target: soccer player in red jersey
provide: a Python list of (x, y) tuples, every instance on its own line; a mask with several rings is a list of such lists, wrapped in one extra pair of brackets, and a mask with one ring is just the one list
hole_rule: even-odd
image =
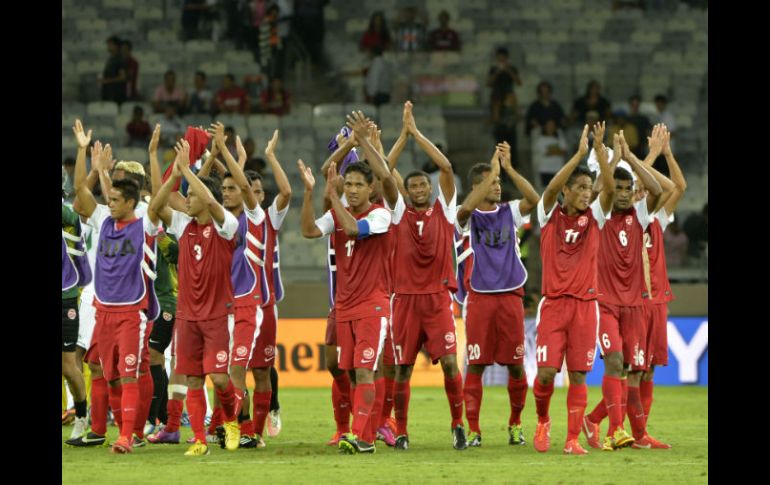
[[(233, 450), (238, 449), (240, 433), (237, 421), (235, 389), (228, 373), (230, 335), (228, 331), (228, 316), (233, 306), (233, 289), (231, 279), (231, 267), (238, 224), (237, 219), (222, 206), (221, 189), (216, 181), (207, 177), (199, 178), (189, 169), (189, 144), (183, 139), (176, 147), (178, 153), (172, 174), (151, 202), (148, 212), (153, 222), (162, 219), (169, 233), (177, 235), (179, 243), (179, 283), (176, 342), (176, 371), (187, 376), (188, 391), (187, 402), (191, 425), (196, 439), (185, 454), (190, 457), (209, 454), (206, 442), (204, 420), (206, 405), (203, 388), (205, 376), (210, 376), (225, 414), (226, 449)], [(172, 187), (183, 175), (190, 185), (185, 203), (187, 214), (168, 208), (167, 203)]]
[[(614, 184), (603, 142), (604, 124), (596, 124), (594, 131), (594, 145), (601, 168), (603, 190), (594, 202), (590, 203), (593, 183), (590, 170), (577, 166), (588, 152), (588, 124), (584, 127), (576, 153), (548, 184), (538, 205), (538, 220), (542, 230), (540, 244), (543, 269), (542, 280), (542, 299), (538, 307), (536, 347), (538, 374), (534, 387), (538, 421), (533, 444), (537, 451), (544, 452), (550, 448), (550, 425), (549, 406), (554, 387), (554, 376), (559, 372), (566, 357), (570, 385), (567, 398), (568, 416), (568, 432), (564, 452), (568, 454), (587, 454), (578, 442), (583, 414), (587, 403), (586, 373), (592, 369), (599, 321), (597, 261), (601, 229), (609, 215), (614, 197)], [(562, 205), (557, 205), (557, 197), (561, 191), (563, 198)]]

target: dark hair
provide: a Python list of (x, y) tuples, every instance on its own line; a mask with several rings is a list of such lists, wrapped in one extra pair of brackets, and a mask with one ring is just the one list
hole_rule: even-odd
[(586, 97), (590, 95), (591, 89), (595, 84), (599, 89), (601, 87), (599, 82), (595, 80), (591, 80), (587, 83), (586, 88)]
[(497, 56), (498, 55), (502, 55), (509, 56), (509, 52), (507, 48), (505, 47), (498, 47), (495, 52)]
[(121, 43), (121, 39), (116, 35), (112, 35), (105, 41), (108, 43), (113, 43), (117, 45), (118, 46), (120, 46)]
[(274, 11), (277, 13), (281, 12), (280, 11), (280, 9), (278, 5), (274, 3), (272, 3), (268, 8), (266, 11), (266, 15), (267, 13), (268, 15)]
[(133, 109), (134, 114), (135, 113), (139, 112), (144, 113), (143, 107), (140, 105), (135, 105)]
[(205, 81), (206, 77), (207, 77), (205, 72), (201, 70), (199, 70), (195, 72), (196, 77), (197, 76), (201, 76)]
[(133, 199), (134, 203), (133, 208), (135, 209), (139, 201), (139, 194), (140, 188), (135, 179), (128, 177), (124, 179), (118, 180), (112, 182), (112, 188), (118, 190), (126, 201)]
[(427, 180), (430, 186), (431, 182), (429, 174), (421, 170), (415, 170), (406, 175), (406, 176), (403, 181), (405, 187), (408, 187), (409, 180), (412, 178), (417, 177), (425, 177)]
[(662, 102), (667, 104), (668, 102), (668, 100), (666, 96), (662, 94), (655, 95), (654, 102)]
[(131, 41), (129, 40), (123, 40), (122, 44), (126, 46), (130, 49), (132, 49), (133, 45)]
[(167, 70), (164, 74), (164, 78), (170, 75), (173, 75), (175, 77), (176, 75), (174, 70)]
[(491, 166), (489, 163), (485, 163), (481, 162), (483, 163), (478, 163), (472, 166), (468, 173), (468, 179), (470, 186), (475, 185), (481, 182), (484, 178), (483, 173), (491, 171)]
[[(234, 127), (230, 126), (226, 126), (224, 129), (225, 132), (230, 132), (235, 133), (235, 131)], [(233, 142), (235, 141), (233, 140), (229, 140)]]
[(549, 91), (549, 92), (553, 93), (553, 88), (550, 82), (546, 81), (541, 81), (537, 86), (536, 90), (536, 94), (539, 94), (542, 87), (548, 87)]
[(345, 173), (345, 177), (352, 172), (358, 172), (362, 174), (366, 180), (367, 184), (373, 183), (374, 176), (370, 167), (367, 162), (358, 161), (360, 162), (355, 162), (347, 166)]
[(594, 179), (594, 174), (586, 167), (581, 165), (576, 168), (570, 175), (566, 181), (565, 186), (569, 187), (573, 184), (577, 177), (585, 175), (589, 177), (593, 183)]
[(252, 170), (245, 170), (244, 173), (246, 177), (250, 184), (257, 180), (262, 181), (263, 177), (256, 171)]
[(629, 103), (634, 101), (638, 101), (641, 102), (641, 99), (640, 95), (636, 94), (630, 96), (628, 100)]
[(65, 166), (74, 166), (76, 162), (75, 158), (71, 157), (68, 157), (64, 159), (63, 164)]
[(448, 20), (449, 19), (452, 18), (447, 10), (442, 10), (439, 14), (439, 18), (443, 17), (441, 16), (446, 16)]
[(224, 77), (224, 79), (228, 79), (235, 83), (235, 78), (233, 74), (229, 73), (227, 73)]
[(633, 175), (625, 169), (621, 167), (616, 167), (616, 168), (613, 174), (614, 179), (619, 180), (631, 181), (633, 184)]
[(223, 199), (221, 187), (221, 182), (217, 181), (215, 178), (206, 176), (199, 176), (200, 181), (208, 188), (214, 198), (219, 204), (223, 204)]

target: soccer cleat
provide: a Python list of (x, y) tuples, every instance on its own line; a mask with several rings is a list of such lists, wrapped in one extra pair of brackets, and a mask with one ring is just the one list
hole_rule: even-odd
[(602, 446), (600, 440), (600, 425), (593, 422), (589, 420), (587, 416), (583, 417), (582, 429), (585, 436), (587, 440), (588, 444), (591, 448), (599, 449), (603, 447)]
[(155, 433), (161, 425), (157, 425), (157, 426), (149, 421), (147, 421), (144, 427), (143, 433), (145, 437)]
[(240, 436), (239, 448), (256, 448), (257, 446), (257, 440), (251, 436), (245, 435)]
[(271, 438), (277, 437), (281, 430), (282, 424), (280, 414), (280, 409), (269, 412), (267, 423), (267, 435)]
[(201, 456), (208, 455), (210, 452), (208, 446), (204, 443), (198, 440), (196, 440), (188, 449), (185, 453), (185, 456)]
[(113, 443), (111, 449), (112, 453), (119, 454), (127, 454), (132, 452), (132, 444), (129, 438), (124, 436), (120, 436), (117, 441)]
[(240, 427), (236, 419), (232, 421), (226, 422), (224, 424), (225, 438), (224, 440), (225, 444), (225, 448), (230, 451), (234, 451), (238, 449), (240, 441)]
[(389, 416), (386, 420), (385, 425), (386, 426), (391, 430), (391, 433), (395, 436), (397, 429), (396, 421), (394, 417), (393, 416)]
[(566, 442), (564, 449), (564, 454), (580, 455), (584, 455), (589, 454), (579, 443), (577, 439), (573, 439)]
[(384, 442), (387, 446), (391, 447), (395, 445), (395, 438), (389, 427), (383, 426), (377, 430), (376, 434), (376, 438)]
[(395, 443), (394, 449), (397, 450), (408, 450), (409, 448), (409, 441), (408, 436), (404, 435), (401, 435), (396, 438)]
[(637, 449), (670, 449), (671, 445), (663, 443), (659, 441), (645, 433), (645, 434), (641, 439), (637, 440), (632, 444), (632, 448)]
[(147, 442), (146, 440), (138, 437), (139, 436), (134, 435), (133, 438), (132, 443), (132, 447), (134, 448), (138, 448), (146, 446)]
[(88, 428), (88, 417), (76, 417), (74, 421), (73, 429), (70, 436), (70, 439), (74, 439), (83, 435), (87, 432)]
[(152, 435), (147, 436), (148, 442), (154, 444), (179, 444), (180, 440), (180, 431), (178, 430), (174, 432), (169, 432), (164, 429), (162, 429), (156, 433)]
[(226, 434), (224, 426), (222, 425), (216, 427), (215, 435), (207, 435), (206, 440), (209, 443), (218, 443), (222, 449), (225, 449), (225, 440)]
[(545, 423), (538, 422), (535, 435), (533, 441), (535, 449), (539, 452), (545, 452), (549, 450), (550, 444), (550, 435), (551, 421), (549, 418), (549, 421)]
[(468, 443), (465, 435), (465, 431), (463, 426), (459, 425), (452, 429), (453, 443), (453, 448), (457, 450), (463, 450), (468, 447)]
[(635, 441), (633, 437), (626, 432), (624, 428), (618, 427), (612, 435), (613, 440), (613, 444), (615, 448), (623, 448), (632, 446)]
[(64, 443), (67, 445), (77, 447), (100, 446), (106, 446), (106, 436), (99, 435), (93, 432), (89, 432), (78, 437), (69, 439)]
[(207, 414), (204, 418), (204, 426), (207, 427), (210, 425), (213, 415), (211, 414)]
[(369, 443), (358, 439), (357, 436), (351, 433), (347, 433), (340, 438), (339, 446), (340, 453), (350, 454), (363, 453), (375, 453), (376, 449), (374, 443)]
[(509, 445), (525, 445), (526, 443), (524, 436), (522, 425), (518, 424), (519, 425), (508, 426), (509, 438)]
[(602, 445), (601, 449), (604, 451), (613, 451), (617, 448), (615, 448), (613, 440), (611, 436), (605, 436)]
[(333, 435), (333, 436), (326, 444), (329, 446), (337, 446), (341, 438), (345, 433), (338, 431)]
[(467, 442), (467, 446), (470, 447), (480, 447), (481, 445), (481, 433), (472, 432), (468, 435)]

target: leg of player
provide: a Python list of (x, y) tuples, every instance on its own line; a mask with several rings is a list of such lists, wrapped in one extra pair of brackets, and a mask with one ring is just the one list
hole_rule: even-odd
[(408, 433), (407, 427), (408, 421), (408, 409), (410, 398), (410, 380), (413, 369), (413, 365), (397, 365), (396, 369), (394, 387), (394, 402), (396, 421), (396, 437), (395, 450), (407, 450), (409, 446)]
[(215, 392), (213, 399), (213, 409), (211, 418), (207, 430), (207, 442), (219, 442), (222, 446), (224, 438), (224, 419), (221, 404), (216, 393)]
[(349, 453), (362, 452), (369, 452), (373, 453), (375, 450), (374, 441), (375, 437), (372, 433), (369, 424), (376, 398), (375, 380), (375, 371), (365, 368), (355, 368), (356, 383), (353, 410), (353, 415), (352, 432), (344, 436), (340, 439), (339, 446), (341, 451)]
[(351, 393), (351, 382), (348, 373), (338, 368), (338, 349), (336, 345), (326, 345), (325, 350), (325, 358), (326, 366), (333, 378), (332, 389), (332, 401), (335, 421), (337, 430), (334, 435), (326, 444), (330, 446), (337, 446), (341, 436), (350, 432), (350, 417), (352, 408), (350, 399)]
[(251, 436), (250, 429), (248, 423), (244, 434), (243, 423), (251, 421), (247, 399), (248, 393), (246, 382), (246, 377), (247, 371), (245, 366), (237, 365), (230, 365), (230, 378), (233, 384), (236, 409), (235, 412), (241, 433), (241, 438), (239, 438), (239, 447), (253, 447), (244, 439)]
[(606, 451), (629, 446), (633, 443), (633, 438), (624, 429), (623, 424), (624, 420), (623, 399), (624, 373), (623, 352), (609, 352), (604, 355), (605, 373), (602, 386), (603, 399), (610, 422), (605, 439), (601, 448)]
[(278, 373), (274, 365), (270, 369), (270, 377), (272, 394), (271, 395), (270, 410), (267, 423), (267, 433), (270, 438), (277, 437), (281, 430), (282, 425), (280, 413), (280, 404), (278, 398)]
[(538, 418), (537, 426), (533, 442), (536, 450), (540, 452), (546, 452), (550, 446), (550, 434), (551, 422), (549, 414), (550, 401), (554, 391), (554, 379), (558, 369), (551, 367), (539, 367), (533, 390)]
[(205, 390), (204, 386), (205, 380), (205, 376), (201, 375), (197, 376), (187, 374), (186, 379), (188, 392), (187, 393), (187, 406), (190, 423), (194, 435), (195, 441), (184, 455), (190, 456), (205, 455), (209, 454), (206, 438), (206, 433), (204, 421), (206, 410), (206, 403), (204, 395)]
[(510, 414), (508, 428), (510, 445), (524, 445), (526, 444), (521, 423), (521, 414), (525, 404), (528, 385), (525, 370), (523, 365), (508, 365), (509, 377), (507, 386), (511, 411)]
[(586, 376), (586, 372), (582, 371), (569, 371), (569, 386), (567, 399), (568, 415), (568, 430), (567, 437), (564, 449), (565, 454), (585, 455), (589, 453), (578, 443), (578, 438), (580, 434), (583, 417), (587, 403), (587, 387), (585, 383)]
[(257, 446), (261, 448), (266, 447), (262, 437), (264, 433), (265, 424), (268, 417), (270, 407), (272, 388), (270, 377), (270, 367), (264, 367), (262, 368), (256, 368), (252, 369), (255, 383), (253, 402), (253, 413), (254, 429), (256, 434)]
[(240, 428), (237, 421), (237, 415), (236, 390), (232, 380), (227, 373), (213, 373), (208, 375), (214, 384), (215, 393), (221, 405), (224, 420), (225, 442), (225, 448), (230, 451), (234, 451), (238, 449), (240, 442)]
[(169, 379), (167, 408), (168, 418), (166, 426), (153, 435), (148, 436), (148, 442), (159, 444), (161, 443), (176, 444), (180, 443), (180, 432), (181, 418), (188, 389), (186, 376), (178, 374), (174, 371), (175, 363), (176, 358), (172, 355), (171, 369), (172, 369)]
[(462, 377), (457, 364), (457, 355), (453, 353), (441, 356), (439, 360), (444, 376), (444, 386), (449, 406), (451, 418), (451, 430), (453, 438), (453, 447), (458, 450), (462, 450), (467, 448), (467, 442), (463, 420), (463, 401), (464, 403)]
[(483, 394), (482, 377), (486, 364), (472, 364), (468, 366), (464, 391), (464, 396), (466, 412), (466, 418), (469, 425), (468, 446), (481, 446), (481, 431), (479, 425), (479, 417)]
[(385, 426), (382, 419), (386, 390), (384, 356), (384, 352), (381, 352), (374, 378), (375, 386), (375, 400), (370, 417), (369, 424), (371, 433), (378, 439), (384, 442), (388, 446), (395, 446), (395, 437), (389, 428)]
[(62, 374), (66, 379), (75, 404), (76, 417), (70, 439), (82, 436), (87, 430), (88, 425), (87, 410), (87, 404), (84, 377), (77, 365), (75, 355), (75, 344), (73, 341), (71, 350), (62, 350)]
[(103, 375), (101, 366), (97, 364), (88, 363), (92, 378), (91, 393), (91, 428), (89, 432), (77, 437), (66, 441), (67, 445), (80, 447), (93, 446), (101, 446), (106, 444), (106, 436), (108, 401), (108, 394), (107, 383)]
[(627, 411), (635, 441), (631, 447), (638, 449), (670, 449), (671, 445), (660, 442), (648, 434), (646, 427), (646, 418), (644, 406), (641, 397), (641, 385), (643, 381), (643, 371), (635, 371), (628, 374), (628, 409)]
[(160, 407), (163, 402), (163, 395), (167, 393), (169, 383), (165, 368), (165, 355), (152, 347), (150, 347), (150, 371), (153, 382), (153, 394), (147, 421), (144, 431), (146, 435), (154, 434), (156, 430), (156, 422), (159, 415)]
[(381, 432), (393, 436), (391, 447), (395, 444), (395, 433), (396, 429), (395, 420), (392, 416), (394, 402), (393, 399), (394, 386), (396, 370), (396, 365), (383, 364), (384, 386), (384, 400), (379, 422), (378, 429), (386, 428)]

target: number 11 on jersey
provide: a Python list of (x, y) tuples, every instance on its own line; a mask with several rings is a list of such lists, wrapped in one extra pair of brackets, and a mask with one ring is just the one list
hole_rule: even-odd
[(351, 257), (352, 255), (355, 243), (355, 240), (348, 240), (345, 245), (347, 249), (347, 257)]

